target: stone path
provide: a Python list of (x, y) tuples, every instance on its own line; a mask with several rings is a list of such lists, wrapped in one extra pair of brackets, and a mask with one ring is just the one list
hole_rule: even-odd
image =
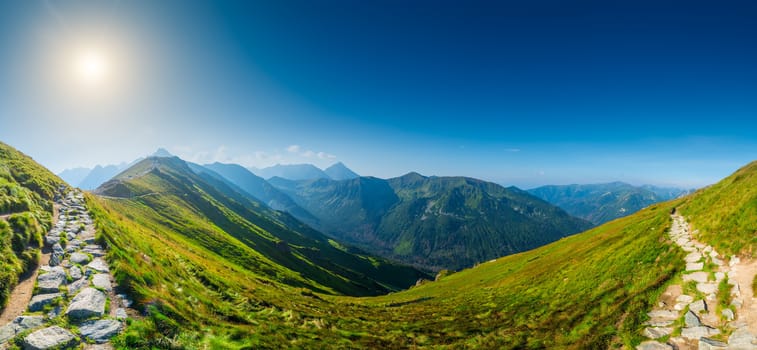
[(124, 295), (114, 295), (114, 282), (107, 263), (104, 259), (105, 251), (95, 243), (94, 226), (87, 210), (81, 193), (71, 191), (57, 202), (60, 208), (57, 223), (45, 237), (46, 245), (51, 248), (49, 264), (40, 266), (33, 295), (29, 301), (27, 312), (0, 328), (0, 349), (6, 349), (12, 342), (26, 349), (56, 349), (73, 347), (112, 348), (108, 341), (123, 329), (123, 323), (127, 317), (126, 309), (131, 303)]
[[(659, 299), (657, 307), (648, 313), (650, 320), (646, 322), (647, 327), (642, 331), (645, 337), (652, 339), (641, 343), (637, 348), (642, 350), (663, 349), (732, 349), (737, 350), (757, 349), (757, 338), (752, 331), (757, 324), (751, 324), (755, 310), (745, 307), (744, 297), (749, 297), (748, 305), (757, 305), (752, 303), (751, 276), (748, 284), (738, 273), (748, 267), (751, 272), (757, 264), (744, 264), (737, 256), (732, 256), (726, 263), (714, 249), (693, 239), (688, 225), (682, 216), (673, 214), (670, 238), (686, 252), (686, 270), (682, 277), (683, 283), (669, 286)], [(730, 288), (729, 296), (719, 296), (721, 281)], [(728, 305), (718, 306), (719, 297), (729, 301)]]

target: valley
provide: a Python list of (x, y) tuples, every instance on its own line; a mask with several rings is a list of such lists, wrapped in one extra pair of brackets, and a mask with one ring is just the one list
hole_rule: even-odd
[[(44, 244), (55, 246), (56, 233), (84, 222), (88, 237), (66, 236), (67, 248), (51, 250), (64, 267), (63, 290), (75, 290), (78, 265), (69, 265), (79, 246), (93, 255), (83, 257), (108, 263), (109, 287), (101, 276), (89, 293), (119, 289), (106, 295), (110, 305), (89, 322), (108, 322), (107, 337), (97, 338), (115, 348), (417, 348), (458, 347), (511, 349), (536, 348), (687, 348), (753, 346), (752, 280), (755, 266), (751, 256), (733, 245), (711, 238), (713, 230), (738, 231), (740, 221), (722, 220), (715, 226), (702, 225), (701, 203), (717, 207), (719, 215), (749, 221), (754, 213), (753, 189), (757, 163), (750, 164), (719, 183), (688, 196), (651, 205), (638, 212), (573, 235), (561, 236), (527, 251), (487, 259), (469, 268), (434, 275), (374, 256), (320, 233), (286, 212), (274, 210), (247, 192), (262, 189), (260, 179), (226, 166), (204, 167), (173, 157), (147, 157), (90, 193), (65, 192), (63, 218), (52, 224)], [(415, 223), (476, 215), (472, 212), (498, 208), (497, 216), (511, 220), (527, 213), (564, 213), (527, 194), (470, 178), (436, 178), (414, 174), (386, 181), (360, 177), (350, 180), (271, 180), (276, 184), (261, 193), (301, 193), (293, 203), (322, 220), (303, 194), (314, 195), (311, 203), (329, 203), (336, 212), (353, 207), (361, 221), (384, 206), (346, 206), (328, 198), (352, 198), (375, 204), (376, 193), (386, 193), (392, 208), (418, 208), (417, 216), (396, 217), (396, 222)], [(41, 311), (30, 307), (13, 326), (7, 344), (26, 344), (39, 335), (61, 335), (61, 344), (96, 338), (67, 312), (78, 298), (72, 295)], [(35, 169), (44, 178), (50, 175), (9, 147), (4, 157), (17, 160), (14, 167)], [(58, 273), (59, 268), (40, 266), (45, 275)], [(129, 319), (124, 323), (115, 313), (122, 307)], [(230, 171), (238, 175), (235, 181), (220, 174)], [(58, 188), (66, 188), (53, 177), (47, 177)], [(724, 203), (717, 198), (739, 198)], [(90, 244), (101, 243), (104, 251)]]

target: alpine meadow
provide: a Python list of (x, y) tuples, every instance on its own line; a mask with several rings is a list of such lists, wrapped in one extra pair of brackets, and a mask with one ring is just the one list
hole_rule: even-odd
[(579, 1), (499, 2), (294, 0), (268, 1), (157, 1), (32, 0), (0, 3), (0, 288), (0, 350), (221, 349), (509, 349), (757, 350), (757, 20), (757, 3), (750, 1)]

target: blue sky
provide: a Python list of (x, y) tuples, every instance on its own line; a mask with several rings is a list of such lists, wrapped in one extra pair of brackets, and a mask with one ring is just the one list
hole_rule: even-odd
[[(524, 187), (551, 184), (616, 181), (687, 186), (711, 184), (757, 157), (757, 4), (750, 1), (372, 1), (249, 1), (201, 2), (179, 1), (76, 1), (0, 2), (0, 139), (20, 149), (55, 171), (70, 167), (125, 162), (163, 147), (189, 160), (236, 162), (251, 166), (306, 162), (324, 166), (340, 160), (361, 174), (391, 178), (414, 170), (427, 175), (466, 175)], [(77, 85), (68, 73), (70, 53), (83, 45), (102, 51), (111, 72), (98, 88)]]

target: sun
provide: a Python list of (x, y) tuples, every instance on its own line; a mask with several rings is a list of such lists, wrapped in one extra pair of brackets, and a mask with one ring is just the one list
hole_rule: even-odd
[(97, 85), (101, 84), (107, 79), (109, 71), (109, 63), (105, 54), (101, 51), (94, 49), (89, 49), (87, 50), (83, 50), (76, 55), (75, 56), (73, 62), (73, 72), (76, 79), (85, 84), (92, 85)]

